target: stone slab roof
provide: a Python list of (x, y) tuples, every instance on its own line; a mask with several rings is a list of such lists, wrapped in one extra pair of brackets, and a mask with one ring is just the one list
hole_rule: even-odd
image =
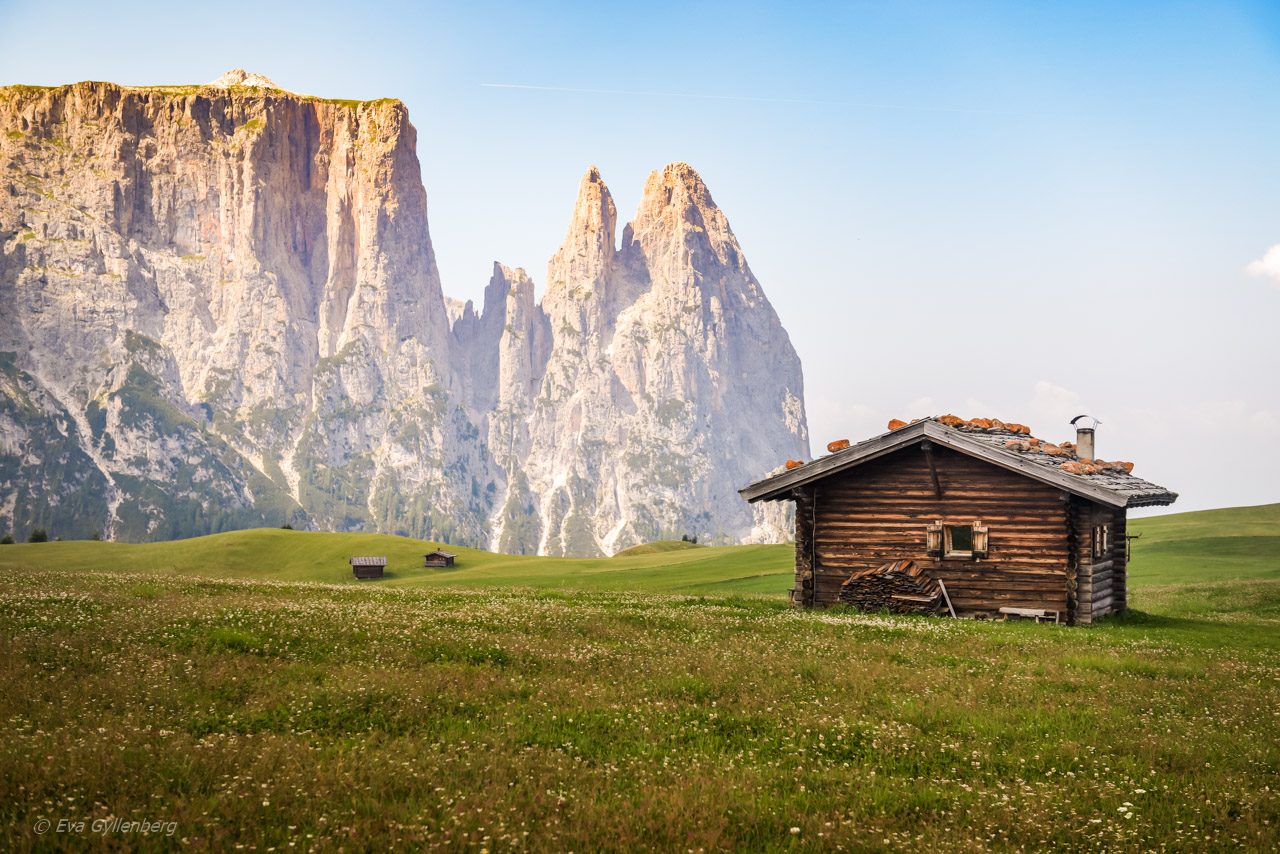
[(1075, 494), (1112, 507), (1141, 507), (1173, 504), (1178, 494), (1131, 474), (1133, 464), (1079, 459), (1071, 442), (1055, 445), (1032, 437), (1027, 427), (992, 419), (963, 420), (948, 414), (912, 422), (892, 421), (888, 432), (841, 449), (813, 461), (788, 468), (739, 490), (747, 501), (790, 499), (791, 490), (899, 449), (928, 440), (961, 453), (973, 456)]

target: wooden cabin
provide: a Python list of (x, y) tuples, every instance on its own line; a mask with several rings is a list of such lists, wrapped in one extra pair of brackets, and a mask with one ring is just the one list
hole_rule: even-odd
[(387, 564), (387, 558), (383, 556), (365, 556), (361, 557), (351, 557), (349, 561), (356, 579), (367, 579), (382, 578)]
[(1132, 463), (1108, 463), (1096, 459), (1093, 428), (1079, 427), (1076, 442), (1056, 445), (1034, 438), (1026, 427), (990, 419), (961, 420), (952, 415), (910, 422), (892, 421), (887, 433), (853, 445), (832, 443), (833, 453), (805, 464), (797, 463), (740, 491), (748, 501), (795, 501), (796, 574), (791, 601), (801, 607), (826, 606), (837, 602), (842, 585), (852, 574), (900, 560), (915, 560), (927, 574), (942, 581), (958, 616), (989, 617), (1040, 612), (1080, 625), (1126, 608), (1127, 508), (1172, 504), (1177, 494), (1132, 475)]
[(441, 550), (435, 550), (424, 555), (424, 567), (429, 568), (436, 568), (453, 567), (455, 562), (456, 554)]

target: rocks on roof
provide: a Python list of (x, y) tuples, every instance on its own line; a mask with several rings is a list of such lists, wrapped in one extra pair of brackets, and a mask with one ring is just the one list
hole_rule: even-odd
[[(1074, 442), (1054, 444), (1032, 436), (1029, 427), (1021, 424), (1004, 422), (993, 418), (978, 418), (966, 420), (949, 414), (919, 420), (931, 420), (962, 432), (982, 434), (984, 440), (995, 437), (1001, 441), (997, 444), (1006, 450), (1034, 456), (1041, 455), (1052, 459), (1035, 461), (1053, 463), (1064, 472), (1077, 475), (1093, 475), (1103, 473), (1131, 473), (1135, 463), (1124, 461), (1109, 461), (1079, 457)], [(892, 419), (887, 425), (889, 430), (894, 430), (909, 424), (899, 419)]]
[(1133, 463), (1080, 458), (1073, 442), (1050, 443), (1033, 436), (1028, 426), (991, 418), (962, 419), (949, 414), (906, 422), (897, 418), (888, 423), (889, 432), (851, 445), (842, 440), (828, 446), (832, 453), (806, 463), (790, 459), (784, 469), (739, 491), (748, 501), (773, 500), (785, 496), (789, 489), (851, 467), (903, 444), (925, 437), (960, 450), (1021, 471), (1030, 476), (1096, 500), (1127, 507), (1166, 505), (1176, 500), (1177, 494), (1163, 487), (1132, 475)]

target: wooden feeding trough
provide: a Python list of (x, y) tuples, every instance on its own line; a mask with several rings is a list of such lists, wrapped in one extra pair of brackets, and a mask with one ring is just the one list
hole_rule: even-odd
[(383, 556), (361, 556), (349, 558), (349, 563), (356, 579), (366, 579), (383, 578), (387, 562), (387, 558)]
[(435, 550), (424, 555), (424, 567), (429, 568), (438, 568), (453, 567), (455, 563), (456, 554), (441, 550)]

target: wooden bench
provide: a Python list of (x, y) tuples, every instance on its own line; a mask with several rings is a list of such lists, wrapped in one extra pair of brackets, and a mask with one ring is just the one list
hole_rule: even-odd
[(999, 612), (1006, 621), (1009, 617), (1032, 618), (1038, 623), (1052, 618), (1054, 623), (1060, 623), (1060, 612), (1055, 610), (1027, 608), (1005, 607), (1000, 607)]

